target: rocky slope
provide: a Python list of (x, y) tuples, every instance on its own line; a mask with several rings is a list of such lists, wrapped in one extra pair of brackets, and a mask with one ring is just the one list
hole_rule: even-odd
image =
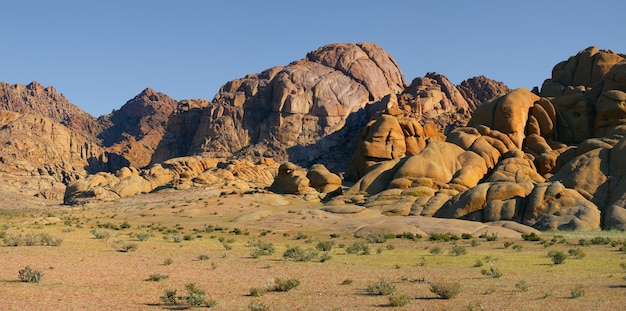
[[(624, 168), (621, 163), (626, 125), (626, 63), (624, 55), (591, 47), (555, 66), (551, 78), (545, 81), (540, 90), (508, 89), (504, 84), (478, 76), (454, 86), (444, 75), (432, 73), (416, 78), (408, 86), (394, 59), (380, 47), (370, 43), (328, 45), (311, 52), (303, 59), (226, 83), (211, 102), (202, 99), (177, 101), (150, 89), (145, 90), (118, 110), (97, 120), (97, 137), (72, 138), (69, 149), (75, 153), (54, 152), (55, 148), (68, 148), (56, 138), (48, 142), (36, 140), (54, 136), (57, 126), (43, 126), (36, 138), (9, 131), (6, 137), (22, 137), (19, 141), (35, 140), (37, 145), (48, 145), (52, 150), (37, 150), (38, 157), (19, 144), (6, 142), (8, 168), (26, 158), (29, 165), (21, 165), (20, 172), (46, 170), (46, 163), (56, 168), (47, 170), (57, 183), (69, 183), (64, 198), (66, 203), (114, 199), (164, 188), (219, 187), (231, 192), (260, 191), (265, 187), (277, 193), (299, 194), (310, 200), (325, 200), (329, 210), (340, 211), (365, 208), (386, 215), (442, 217), (484, 221), (513, 221), (541, 229), (626, 229)], [(76, 154), (75, 141), (80, 144), (104, 142), (102, 149), (89, 148), (92, 160), (99, 153), (105, 155), (96, 165), (107, 166), (111, 172), (85, 176), (84, 169), (97, 167)], [(113, 170), (111, 163), (127, 161), (124, 169)], [(53, 98), (55, 92), (43, 89), (42, 98)], [(124, 161), (110, 161), (108, 154), (119, 156)], [(21, 117), (6, 115), (7, 124)], [(39, 86), (20, 88), (19, 93)], [(22, 125), (2, 128), (28, 128)], [(5, 167), (8, 174), (17, 173)]]

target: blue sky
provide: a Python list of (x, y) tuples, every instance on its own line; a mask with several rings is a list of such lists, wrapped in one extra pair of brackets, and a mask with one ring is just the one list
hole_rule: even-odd
[(26, 84), (36, 80), (46, 86), (53, 86), (73, 103), (95, 116), (111, 113), (148, 86), (175, 99), (205, 98), (210, 101), (225, 82), (278, 65), (286, 65), (325, 44), (341, 43), (373, 42), (381, 46), (395, 58), (408, 82), (433, 71), (446, 75), (455, 84), (479, 74), (503, 82), (511, 88), (540, 86), (557, 63), (592, 45), (626, 54), (626, 34), (623, 19), (626, 9), (625, 1), (354, 1), (328, 0), (306, 1), (161, 1), (157, 0), (57, 1), (31, 1), (2, 2), (0, 61), (0, 82)]

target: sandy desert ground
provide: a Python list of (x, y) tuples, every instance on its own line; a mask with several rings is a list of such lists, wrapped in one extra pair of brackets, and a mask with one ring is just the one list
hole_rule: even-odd
[[(175, 290), (180, 297), (186, 296), (185, 285), (192, 283), (206, 294), (206, 300), (214, 301), (213, 310), (581, 310), (622, 310), (626, 302), (626, 257), (623, 232), (543, 232), (544, 242), (522, 240), (521, 235), (515, 237), (499, 236), (493, 241), (474, 233), (452, 241), (431, 241), (428, 235), (413, 239), (380, 235), (356, 238), (354, 232), (365, 225), (378, 223), (389, 217), (372, 212), (353, 214), (333, 214), (322, 211), (322, 203), (307, 202), (297, 197), (263, 193), (220, 195), (220, 190), (196, 189), (185, 191), (166, 190), (111, 202), (93, 203), (80, 206), (44, 205), (39, 201), (4, 202), (0, 210), (0, 234), (4, 242), (0, 249), (0, 310), (173, 310), (203, 308), (189, 306), (182, 298), (179, 305), (165, 303), (160, 297), (168, 290)], [(452, 299), (441, 299), (430, 291), (431, 285), (442, 281), (458, 282), (461, 286), (460, 294)], [(9, 246), (11, 239), (32, 237), (46, 235), (62, 242), (57, 246)], [(27, 266), (44, 273), (39, 283), (21, 282), (17, 273)], [(570, 256), (561, 264), (555, 264), (547, 254), (552, 250), (567, 253), (573, 249), (583, 252), (581, 260)], [(284, 258), (285, 251), (297, 248), (317, 253), (309, 262)], [(265, 291), (279, 280), (298, 280), (300, 285), (286, 292)], [(382, 282), (395, 286), (394, 295), (374, 295), (367, 289)], [(275, 248), (275, 253), (264, 256), (252, 256), (260, 241)], [(368, 254), (350, 254), (348, 249), (358, 243), (369, 247)], [(405, 297), (405, 306), (392, 306), (390, 297)], [(481, 273), (493, 267), (502, 275), (496, 278)], [(98, 239), (93, 231), (109, 233), (108, 239)], [(585, 245), (594, 238), (611, 243)], [(320, 245), (333, 246), (328, 252), (320, 250)], [(168, 277), (158, 281), (148, 280), (158, 275)]]

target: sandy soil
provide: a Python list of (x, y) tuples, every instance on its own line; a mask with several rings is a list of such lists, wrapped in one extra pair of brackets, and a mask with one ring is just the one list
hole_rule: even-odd
[[(191, 283), (206, 291), (208, 298), (217, 301), (214, 310), (249, 310), (250, 303), (257, 302), (268, 306), (270, 310), (480, 310), (479, 305), (485, 310), (621, 310), (626, 302), (626, 281), (620, 263), (626, 262), (626, 254), (609, 245), (578, 246), (578, 236), (565, 236), (566, 241), (547, 248), (537, 242), (524, 241), (520, 238), (502, 236), (493, 243), (477, 237), (453, 242), (434, 242), (425, 237), (416, 241), (405, 239), (390, 239), (383, 243), (370, 243), (370, 255), (346, 254), (346, 247), (365, 239), (357, 239), (352, 234), (360, 228), (388, 222), (389, 217), (367, 211), (356, 214), (336, 214), (323, 212), (321, 203), (306, 202), (297, 197), (268, 194), (221, 195), (218, 190), (195, 190), (186, 191), (169, 190), (110, 202), (68, 207), (54, 204), (27, 206), (23, 204), (0, 207), (0, 231), (4, 236), (46, 233), (63, 239), (61, 246), (0, 246), (0, 310), (175, 310), (187, 307), (164, 304), (160, 299), (166, 289), (176, 289), (179, 295), (185, 295), (185, 285)], [(334, 245), (328, 261), (297, 262), (283, 259), (283, 254), (288, 247), (314, 248), (319, 241), (332, 241)], [(389, 307), (389, 297), (368, 294), (364, 288), (382, 278), (396, 285), (396, 292), (411, 297), (410, 304), (403, 307)], [(458, 297), (449, 300), (439, 299), (429, 291), (428, 281), (448, 280), (462, 283), (462, 290)], [(276, 279), (299, 279), (301, 285), (288, 292), (269, 292), (257, 298), (250, 295), (251, 288), (263, 288)], [(546, 255), (552, 249), (566, 251), (572, 248), (582, 248), (588, 256), (582, 259), (568, 258), (565, 264), (554, 265)], [(276, 251), (273, 255), (251, 258), (250, 238), (274, 244)], [(44, 273), (41, 283), (19, 282), (18, 271), (27, 265)], [(481, 270), (492, 265), (502, 271), (503, 277), (493, 278), (481, 274)], [(139, 248), (132, 252), (119, 252), (113, 246), (133, 243)], [(467, 255), (452, 256), (447, 253), (454, 245), (466, 248)], [(109, 240), (98, 240), (90, 231), (94, 229), (110, 232)], [(584, 287), (584, 297), (571, 298), (571, 292), (578, 284)], [(423, 230), (436, 231), (450, 223), (435, 224), (422, 224)], [(157, 282), (145, 280), (156, 273), (166, 275), (167, 279)], [(521, 281), (527, 282), (531, 288), (525, 293), (515, 286)], [(503, 246), (506, 241), (523, 247), (519, 252)], [(623, 243), (624, 234), (612, 232), (610, 237)], [(147, 241), (138, 241), (135, 237), (142, 233), (151, 235)], [(430, 251), (436, 247), (442, 248), (443, 254), (434, 254)], [(473, 267), (478, 260), (485, 262), (483, 267)], [(130, 228), (113, 230), (123, 224), (129, 224)], [(209, 260), (199, 260), (200, 255), (207, 255)], [(553, 233), (543, 233), (549, 240)], [(175, 236), (182, 240), (173, 242)]]

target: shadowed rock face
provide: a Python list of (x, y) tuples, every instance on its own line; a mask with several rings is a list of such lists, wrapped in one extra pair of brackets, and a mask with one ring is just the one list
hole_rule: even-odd
[[(182, 189), (194, 186), (226, 186), (239, 191), (264, 184), (277, 192), (298, 194), (317, 200), (336, 195), (332, 210), (355, 210), (339, 207), (339, 202), (350, 202), (386, 215), (419, 215), (484, 221), (513, 221), (542, 229), (626, 229), (624, 151), (626, 147), (626, 65), (624, 55), (591, 47), (554, 66), (552, 77), (543, 83), (541, 91), (510, 90), (502, 84), (479, 76), (455, 86), (444, 76), (433, 72), (413, 80), (409, 87), (392, 57), (373, 43), (328, 45), (311, 52), (303, 59), (226, 83), (211, 102), (200, 100), (176, 101), (149, 88), (111, 114), (96, 120), (79, 114), (74, 120), (70, 104), (46, 110), (43, 104), (28, 108), (27, 101), (63, 102), (62, 94), (34, 83), (27, 86), (1, 85), (6, 107), (51, 116), (54, 120), (8, 113), (1, 116), (5, 140), (1, 171), (5, 174), (24, 172), (50, 177), (56, 184), (45, 189), (59, 189), (58, 183), (71, 183), (65, 191), (66, 203), (118, 198), (168, 187)], [(130, 165), (113, 173), (86, 174), (86, 169), (111, 167), (112, 152), (128, 160)], [(356, 183), (342, 194), (343, 172)], [(53, 193), (30, 183), (34, 194), (51, 197)], [(73, 129), (89, 134), (75, 136)], [(280, 166), (271, 159), (287, 162)]]
[[(446, 142), (430, 142), (418, 153), (404, 157), (382, 152), (388, 159), (375, 165), (346, 194), (351, 195), (367, 194), (371, 197), (364, 206), (399, 215), (418, 215), (486, 221), (511, 220), (541, 229), (578, 229), (582, 230), (626, 228), (626, 212), (624, 208), (626, 185), (623, 167), (626, 121), (626, 68), (623, 55), (591, 47), (555, 66), (552, 79), (546, 79), (540, 96), (525, 89), (517, 89), (483, 103), (475, 109), (466, 127), (456, 128), (447, 134)], [(432, 110), (444, 109), (445, 105), (436, 106), (431, 99), (420, 103)], [(392, 140), (386, 139), (387, 147), (392, 141), (403, 142), (404, 135), (398, 135)], [(390, 122), (380, 119), (379, 127)]]
[[(406, 84), (403, 75), (392, 57), (378, 46), (370, 43), (355, 44), (331, 44), (311, 52), (303, 59), (282, 67), (274, 67), (260, 73), (226, 83), (215, 97), (213, 103), (204, 109), (201, 124), (193, 141), (192, 152), (209, 156), (226, 157), (247, 148), (246, 153), (269, 156), (279, 160), (288, 160), (301, 164), (311, 164), (333, 152), (337, 148), (343, 148), (352, 140), (353, 132), (359, 130), (369, 119), (366, 107), (387, 95), (401, 92)], [(331, 159), (331, 167), (346, 166), (347, 161), (344, 149), (337, 155), (343, 158)]]

